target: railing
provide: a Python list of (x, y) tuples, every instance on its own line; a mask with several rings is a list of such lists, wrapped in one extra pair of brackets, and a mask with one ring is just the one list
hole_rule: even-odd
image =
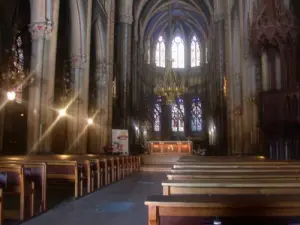
[(300, 90), (298, 91), (274, 91), (262, 92), (260, 96), (259, 104), (260, 114), (260, 123), (261, 127), (268, 126), (269, 124), (284, 123), (282, 122), (289, 123), (300, 123)]

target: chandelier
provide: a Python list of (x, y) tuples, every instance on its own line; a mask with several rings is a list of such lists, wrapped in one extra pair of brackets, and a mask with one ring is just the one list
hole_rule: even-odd
[(180, 84), (180, 81), (177, 75), (172, 68), (172, 65), (171, 60), (167, 60), (169, 61), (167, 64), (166, 70), (164, 76), (162, 80), (154, 89), (154, 91), (155, 95), (163, 97), (166, 99), (167, 104), (173, 104), (176, 100), (179, 97), (183, 95), (186, 90), (184, 86)]
[[(157, 85), (154, 89), (154, 91), (155, 95), (160, 96), (165, 98), (167, 104), (172, 104), (177, 101), (176, 100), (176, 99), (184, 94), (185, 90), (185, 88), (181, 83), (179, 78), (172, 68), (172, 60), (167, 58), (166, 63), (166, 68), (164, 76), (161, 82), (157, 84)], [(172, 31), (172, 5), (170, 5), (169, 19), (169, 23), (170, 33), (169, 37), (171, 37)]]

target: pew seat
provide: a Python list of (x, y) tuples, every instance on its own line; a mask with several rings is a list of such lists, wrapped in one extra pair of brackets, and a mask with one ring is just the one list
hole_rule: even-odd
[(284, 161), (280, 160), (272, 160), (254, 161), (179, 161), (179, 160), (175, 163), (178, 165), (201, 165), (210, 166), (214, 166), (237, 165), (266, 165), (264, 164), (271, 165), (286, 165), (295, 164), (299, 165), (300, 163), (299, 161), (295, 161), (285, 160)]
[(233, 162), (250, 161), (269, 161), (263, 156), (229, 156), (231, 157), (227, 156), (183, 156), (179, 158), (178, 162), (219, 162)]
[(83, 185), (86, 180), (87, 186), (90, 184), (91, 172), (89, 165), (90, 165), (90, 161), (83, 159), (74, 159), (66, 157), (56, 157), (55, 155), (43, 156), (38, 155), (36, 156), (1, 156), (0, 159), (1, 162), (10, 161), (16, 161), (25, 162), (23, 161), (33, 162), (46, 163), (47, 167), (47, 180), (60, 180), (69, 181), (74, 183), (74, 196), (75, 198), (79, 197), (83, 195)]
[(293, 172), (279, 173), (268, 172), (264, 173), (246, 173), (248, 174), (242, 173), (223, 173), (219, 174), (215, 173), (208, 173), (210, 172), (204, 173), (183, 173), (185, 172), (179, 173), (181, 172), (175, 173), (171, 173), (167, 174), (168, 181), (169, 180), (189, 180), (210, 179), (243, 179), (241, 180), (248, 179), (257, 179), (255, 180), (264, 179), (278, 179), (287, 180), (292, 178), (293, 179), (300, 179), (300, 173), (291, 171)]
[(8, 196), (14, 195), (18, 195), (19, 197), (18, 209), (8, 209), (4, 208), (1, 210), (4, 214), (4, 218), (11, 219), (16, 219), (22, 221), (31, 217), (34, 216), (35, 211), (34, 206), (35, 188), (34, 181), (25, 179), (26, 173), (23, 165), (19, 164), (6, 163), (8, 164), (0, 163), (0, 187), (3, 191), (3, 196), (4, 202), (9, 202), (10, 197)]
[(241, 164), (235, 165), (237, 164), (225, 165), (216, 165), (196, 164), (187, 164), (189, 165), (181, 164), (177, 164), (173, 165), (173, 168), (176, 169), (203, 169), (201, 170), (207, 169), (211, 170), (228, 169), (299, 169), (300, 167), (300, 163), (282, 164), (277, 164), (271, 163), (273, 164), (265, 163), (263, 164)]
[(201, 194), (208, 194), (213, 195), (217, 194), (232, 195), (240, 195), (245, 194), (249, 195), (262, 194), (270, 194), (274, 195), (291, 194), (300, 194), (300, 181), (294, 180), (235, 180), (234, 181), (223, 179), (221, 180), (203, 180), (200, 182), (197, 180), (166, 180), (162, 182), (163, 190), (163, 195), (187, 195), (192, 194), (196, 195)]
[[(182, 196), (158, 196), (148, 196), (144, 204), (148, 207), (148, 225), (172, 225), (175, 223), (169, 223), (165, 222), (167, 218), (174, 218), (178, 221), (179, 220), (185, 225), (184, 220), (193, 217), (269, 217), (300, 217), (300, 195), (273, 196), (259, 195), (252, 196), (244, 195), (228, 195), (230, 196), (222, 195), (215, 195), (211, 196), (207, 195), (200, 195), (196, 196), (192, 195)], [(200, 223), (192, 224), (188, 225), (197, 225)]]
[(235, 168), (215, 169), (191, 168), (181, 168), (171, 169), (170, 173), (216, 173), (214, 174), (230, 173), (274, 173), (291, 172), (300, 174), (300, 167), (295, 167), (297, 168), (272, 168), (274, 169), (269, 168), (263, 169), (265, 168), (241, 168), (237, 169)]

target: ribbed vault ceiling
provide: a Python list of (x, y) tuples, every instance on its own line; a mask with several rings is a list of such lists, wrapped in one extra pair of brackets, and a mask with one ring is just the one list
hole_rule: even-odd
[(138, 21), (135, 25), (135, 37), (141, 40), (148, 40), (152, 38), (156, 39), (159, 35), (163, 34), (168, 35), (170, 30), (170, 12), (172, 15), (172, 30), (179, 31), (188, 37), (191, 35), (196, 34), (200, 40), (205, 40), (210, 32), (210, 24), (213, 11), (213, 0), (135, 0), (135, 21)]

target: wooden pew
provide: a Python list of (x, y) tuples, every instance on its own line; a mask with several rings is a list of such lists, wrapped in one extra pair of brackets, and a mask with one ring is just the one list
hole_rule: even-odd
[(90, 183), (90, 170), (87, 166), (89, 163), (89, 161), (85, 159), (72, 159), (65, 157), (54, 155), (41, 156), (1, 156), (0, 159), (2, 162), (6, 160), (7, 161), (15, 161), (42, 162), (46, 163), (47, 167), (47, 180), (66, 180), (74, 182), (74, 196), (75, 198), (79, 197), (83, 195), (83, 184), (87, 179), (87, 187)]
[(183, 156), (177, 161), (180, 162), (229, 162), (248, 161), (263, 161), (261, 162), (268, 160), (263, 156), (240, 156), (236, 157), (232, 156)]
[(40, 203), (39, 208), (39, 212), (41, 212), (46, 211), (47, 199), (47, 181), (46, 176), (47, 172), (45, 163), (34, 162), (26, 161), (1, 161), (0, 159), (0, 165), (2, 164), (6, 164), (10, 163), (12, 165), (18, 164), (18, 166), (21, 165), (24, 167), (25, 175), (25, 179), (29, 181), (33, 181), (34, 182), (35, 190), (36, 190), (40, 189), (41, 195)]
[(211, 195), (216, 194), (233, 195), (237, 194), (241, 195), (244, 194), (248, 195), (261, 194), (300, 194), (300, 181), (291, 179), (289, 180), (239, 180), (226, 180), (201, 180), (201, 183), (197, 180), (167, 180), (162, 182), (163, 190), (163, 195), (181, 195), (196, 194), (194, 195), (203, 194), (209, 194)]
[(0, 188), (0, 225), (3, 225), (3, 220), (4, 220), (3, 216), (4, 212), (3, 214), (4, 209), (3, 198), (3, 190), (4, 189)]
[(213, 166), (217, 167), (234, 166), (260, 166), (267, 165), (274, 166), (279, 165), (277, 166), (292, 165), (300, 165), (300, 162), (298, 161), (245, 161), (231, 162), (227, 161), (229, 162), (177, 162), (173, 165), (180, 166), (192, 166), (201, 168), (202, 167), (206, 167)]
[[(13, 219), (17, 219), (22, 221), (30, 217), (34, 216), (34, 201), (35, 189), (34, 182), (26, 179), (25, 180), (26, 172), (23, 165), (19, 164), (12, 164), (8, 163), (6, 164), (2, 163), (0, 166), (0, 181), (1, 191), (3, 190), (1, 201), (1, 206), (0, 213), (4, 212), (4, 218)], [(10, 195), (19, 195), (19, 207), (20, 207), (17, 211), (13, 210), (6, 210), (2, 207), (3, 197), (6, 202), (6, 197)], [(29, 216), (27, 211), (29, 210)]]
[(248, 179), (264, 179), (268, 178), (275, 179), (280, 179), (285, 180), (293, 178), (294, 179), (300, 179), (300, 173), (292, 171), (288, 171), (290, 172), (272, 173), (274, 172), (256, 173), (248, 173), (246, 174), (242, 172), (230, 173), (231, 172), (225, 173), (211, 173), (207, 172), (203, 173), (199, 172), (200, 173), (184, 173), (186, 172), (171, 173), (167, 174), (168, 181), (169, 180), (190, 180), (211, 179), (243, 179), (241, 180)]
[[(215, 195), (211, 196), (205, 195), (200, 195), (198, 196), (148, 196), (144, 204), (148, 207), (148, 225), (171, 225), (175, 224), (171, 219), (175, 219), (175, 221), (183, 221), (192, 217), (196, 218), (203, 217), (232, 217), (232, 218), (236, 217), (240, 218), (245, 217), (300, 217), (300, 199), (299, 195), (277, 196), (255, 195), (257, 196), (234, 196), (236, 195), (228, 196)], [(189, 223), (189, 225), (199, 225), (199, 221), (194, 223)]]
[(265, 163), (267, 164), (259, 165), (252, 164), (244, 165), (179, 165), (177, 164), (173, 165), (173, 168), (176, 169), (190, 169), (209, 170), (215, 170), (234, 169), (298, 169), (300, 168), (300, 164), (291, 164), (279, 165), (281, 164), (272, 165)]
[(234, 168), (220, 169), (197, 169), (191, 168), (175, 169), (171, 169), (170, 173), (203, 173), (203, 174), (207, 173), (211, 174), (216, 173), (214, 174), (231, 173), (267, 173), (271, 172), (276, 173), (287, 172), (300, 173), (300, 167), (295, 167), (297, 168), (269, 168), (265, 169), (251, 168), (242, 168), (238, 169)]

